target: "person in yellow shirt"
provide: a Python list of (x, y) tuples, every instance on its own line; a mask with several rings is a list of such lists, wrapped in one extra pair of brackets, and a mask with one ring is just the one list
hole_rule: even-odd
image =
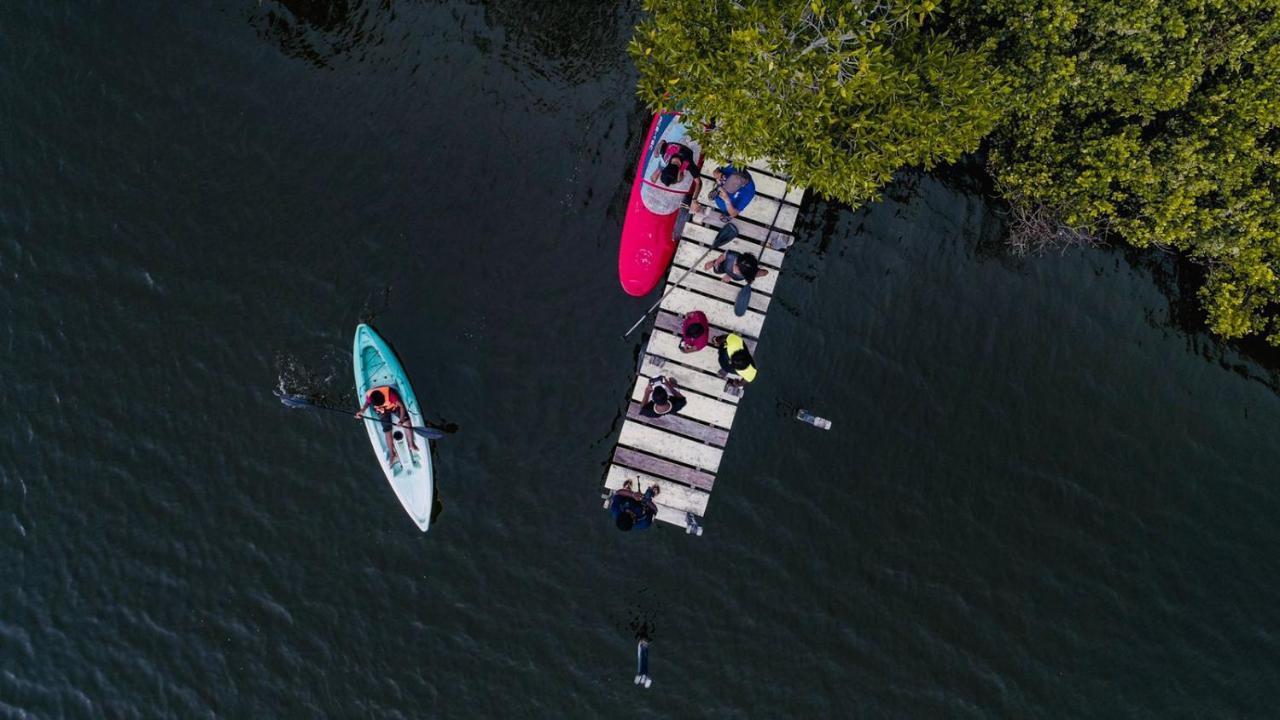
[(721, 369), (718, 375), (725, 377), (731, 374), (741, 382), (749, 383), (755, 379), (757, 372), (753, 359), (744, 339), (735, 332), (711, 338), (710, 345), (718, 349), (718, 358)]

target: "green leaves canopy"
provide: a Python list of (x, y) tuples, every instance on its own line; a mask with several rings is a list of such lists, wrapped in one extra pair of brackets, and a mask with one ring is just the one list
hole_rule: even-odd
[(1280, 344), (1280, 0), (953, 0), (944, 15), (932, 0), (809, 0), (645, 0), (651, 16), (639, 25), (630, 48), (640, 69), (639, 94), (654, 109), (681, 103), (696, 119), (720, 123), (704, 145), (713, 156), (740, 159), (770, 156), (800, 183), (853, 205), (871, 199), (898, 169), (952, 161), (987, 138), (991, 170), (1010, 203), (1049, 207), (1065, 224), (1117, 236), (1138, 247), (1173, 247), (1209, 268), (1201, 295), (1211, 329), (1227, 338), (1258, 334)]
[(993, 139), (992, 170), (1012, 201), (1049, 205), (1067, 224), (1111, 231), (1137, 247), (1174, 247), (1208, 266), (1208, 281), (1201, 293), (1211, 329), (1227, 338), (1265, 332), (1272, 343), (1280, 345), (1280, 208), (1277, 204), (1280, 152), (1280, 2), (1273, 0), (963, 0), (953, 9), (962, 36), (999, 40), (999, 67), (1016, 82), (1015, 101)]
[(989, 48), (962, 49), (928, 27), (935, 4), (886, 0), (860, 3), (787, 0), (740, 2), (725, 0), (645, 0), (650, 16), (637, 28), (630, 50), (640, 69), (639, 94), (652, 109), (681, 105), (695, 120), (716, 122), (717, 130), (704, 138), (704, 148), (711, 156), (729, 159), (772, 158), (801, 185), (850, 202), (869, 201), (902, 166), (931, 166), (973, 150), (994, 125), (1003, 84), (988, 62)]

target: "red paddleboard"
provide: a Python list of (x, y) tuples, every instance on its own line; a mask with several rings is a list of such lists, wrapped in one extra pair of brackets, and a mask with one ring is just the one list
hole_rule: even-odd
[[(680, 121), (681, 113), (663, 112), (654, 116), (637, 166), (623, 227), (619, 257), (619, 278), (624, 291), (633, 296), (645, 296), (660, 283), (671, 262), (678, 240), (675, 236), (677, 220), (681, 214), (680, 204), (696, 176), (702, 161), (701, 148), (689, 139), (687, 129)], [(694, 153), (694, 166), (681, 181), (670, 187), (650, 180), (651, 175), (663, 165), (657, 148), (663, 140), (687, 145)]]

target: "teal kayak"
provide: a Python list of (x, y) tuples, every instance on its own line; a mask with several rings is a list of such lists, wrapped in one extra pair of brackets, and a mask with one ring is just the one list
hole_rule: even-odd
[[(433, 472), (428, 441), (398, 427), (394, 427), (392, 440), (397, 456), (393, 463), (381, 422), (364, 421), (378, 461), (401, 504), (422, 531), (428, 531), (434, 494)], [(368, 325), (360, 324), (354, 333), (353, 362), (358, 404), (363, 404), (371, 388), (391, 386), (400, 397), (414, 427), (424, 427), (424, 420), (415, 394), (397, 357), (386, 342)], [(365, 414), (374, 415), (374, 410), (368, 409)], [(417, 446), (416, 450), (410, 446), (411, 439)]]

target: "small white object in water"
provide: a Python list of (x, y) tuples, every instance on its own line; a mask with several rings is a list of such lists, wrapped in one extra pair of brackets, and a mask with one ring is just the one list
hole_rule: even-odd
[(799, 409), (796, 415), (796, 419), (822, 429), (829, 430), (832, 425), (831, 421), (813, 414), (803, 409)]

